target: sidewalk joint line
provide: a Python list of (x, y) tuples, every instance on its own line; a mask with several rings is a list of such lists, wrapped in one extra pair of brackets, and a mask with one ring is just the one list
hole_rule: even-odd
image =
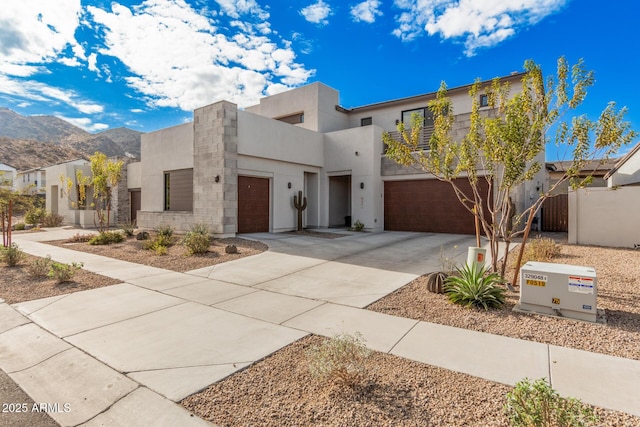
[(391, 354), (392, 352), (399, 343), (422, 321), (417, 320), (415, 324), (414, 324), (397, 340), (389, 350), (387, 353), (387, 354)]

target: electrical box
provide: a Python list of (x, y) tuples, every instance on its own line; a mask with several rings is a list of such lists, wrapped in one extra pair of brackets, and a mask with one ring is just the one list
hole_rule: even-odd
[(520, 304), (516, 309), (544, 314), (561, 316), (585, 321), (596, 322), (597, 318), (596, 300), (597, 296), (597, 279), (595, 269), (588, 267), (538, 262), (528, 262), (520, 269)]

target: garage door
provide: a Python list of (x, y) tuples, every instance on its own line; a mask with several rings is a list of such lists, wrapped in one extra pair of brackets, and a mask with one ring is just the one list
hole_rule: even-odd
[(239, 176), (238, 179), (238, 233), (244, 233), (265, 232), (269, 231), (269, 178), (262, 178)]
[[(471, 234), (475, 234), (475, 227), (473, 217), (461, 204), (457, 198), (450, 184), (436, 180), (409, 180), (405, 181), (384, 181), (384, 226), (386, 230)], [(470, 194), (470, 186), (467, 180), (461, 180), (456, 184), (466, 193)], [(482, 191), (486, 194), (488, 186), (485, 180), (480, 180)]]

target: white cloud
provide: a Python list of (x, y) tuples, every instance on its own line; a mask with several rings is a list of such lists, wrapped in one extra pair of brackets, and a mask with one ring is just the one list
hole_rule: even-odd
[(145, 111), (141, 109), (131, 109), (130, 111), (133, 113), (142, 113)]
[(73, 118), (57, 115), (57, 117), (70, 123), (88, 132), (95, 132), (105, 130), (109, 128), (108, 124), (100, 123), (94, 123), (88, 118)]
[(95, 53), (91, 53), (88, 58), (88, 70), (98, 73), (96, 74), (100, 74), (100, 72), (98, 68), (97, 67), (97, 54)]
[(567, 0), (485, 0), (481, 1), (471, 0), (395, 0), (394, 5), (403, 11), (396, 18), (397, 27), (392, 33), (404, 41), (411, 41), (425, 33), (464, 43), (466, 56), (473, 56), (477, 49), (494, 46), (507, 39), (526, 26), (535, 24), (547, 16), (556, 12), (562, 8)]
[(234, 18), (246, 13), (252, 16), (244, 21), (250, 28), (235, 26), (235, 35), (227, 36), (216, 27), (212, 19), (193, 9), (184, 0), (149, 0), (131, 9), (117, 3), (111, 3), (111, 12), (92, 6), (87, 8), (90, 16), (103, 29), (104, 47), (97, 53), (118, 58), (128, 69), (131, 75), (125, 78), (126, 82), (145, 97), (150, 106), (178, 107), (186, 111), (223, 99), (245, 106), (254, 104), (274, 85), (283, 84), (291, 87), (305, 83), (314, 72), (295, 62), (295, 55), (288, 42), (273, 40), (263, 33), (269, 24), (258, 20), (269, 16), (252, 0), (218, 0), (224, 13)]
[(375, 22), (377, 16), (381, 16), (384, 14), (378, 9), (381, 5), (381, 1), (377, 0), (367, 0), (352, 7), (350, 12), (354, 21), (358, 22), (362, 21), (363, 22), (371, 23)]
[(0, 86), (2, 93), (22, 98), (28, 100), (56, 104), (63, 103), (72, 107), (84, 114), (92, 114), (101, 113), (105, 110), (103, 106), (83, 99), (74, 91), (61, 89), (39, 82), (31, 80), (22, 80), (14, 79), (0, 73)]
[[(0, 18), (0, 70), (5, 73), (16, 76), (32, 75), (35, 71), (33, 64), (49, 63), (58, 61), (75, 67), (78, 63), (75, 57), (82, 58), (83, 48), (75, 41), (75, 31), (79, 24), (79, 18), (82, 9), (80, 0), (51, 1), (31, 0), (20, 0), (3, 2)], [(75, 56), (67, 57), (64, 52), (69, 45)]]
[(327, 18), (332, 14), (331, 9), (329, 5), (323, 2), (323, 0), (318, 0), (318, 2), (310, 5), (302, 9), (299, 13), (309, 22), (314, 23), (320, 25), (327, 25), (329, 22)]

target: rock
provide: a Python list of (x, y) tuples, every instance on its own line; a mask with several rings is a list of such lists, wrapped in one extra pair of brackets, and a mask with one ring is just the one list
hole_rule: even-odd
[(238, 250), (236, 246), (234, 245), (227, 245), (225, 248), (225, 253), (230, 254), (237, 254), (238, 252)]
[(150, 237), (148, 232), (144, 231), (143, 231), (136, 234), (136, 240), (148, 240), (149, 238)]

